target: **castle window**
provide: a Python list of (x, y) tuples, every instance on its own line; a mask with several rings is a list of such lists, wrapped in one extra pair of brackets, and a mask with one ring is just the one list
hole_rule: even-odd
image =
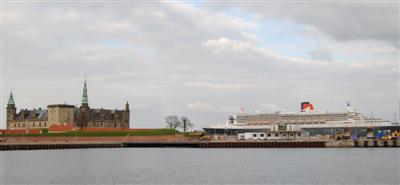
[(33, 127), (35, 127), (35, 123), (33, 123)]

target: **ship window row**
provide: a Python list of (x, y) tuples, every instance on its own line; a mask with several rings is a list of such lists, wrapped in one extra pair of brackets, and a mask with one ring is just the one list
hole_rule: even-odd
[(344, 117), (343, 118), (339, 118), (321, 119), (238, 119), (238, 122), (242, 123), (251, 122), (285, 122), (318, 122), (333, 121), (337, 121), (346, 120), (350, 118)]
[(281, 121), (277, 122), (265, 122), (262, 121), (258, 122), (243, 122), (249, 125), (268, 125), (285, 124), (291, 124), (298, 125), (303, 124), (301, 125), (306, 124), (323, 124), (327, 123), (324, 121), (320, 121), (316, 122), (317, 121), (309, 122), (285, 122)]
[(238, 121), (249, 120), (339, 120), (348, 119), (352, 117), (329, 117), (313, 118), (299, 117), (297, 118), (246, 118), (248, 119), (242, 118), (238, 119)]
[(238, 120), (242, 120), (243, 118), (244, 120), (251, 119), (332, 119), (347, 118), (351, 115), (345, 114), (329, 114), (327, 115), (249, 115), (243, 116), (245, 115), (240, 115), (238, 116)]

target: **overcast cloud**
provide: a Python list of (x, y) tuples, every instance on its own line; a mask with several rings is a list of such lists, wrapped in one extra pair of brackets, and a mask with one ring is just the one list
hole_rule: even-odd
[[(300, 101), (312, 101), (317, 109), (333, 112), (344, 111), (346, 102), (350, 101), (359, 111), (367, 115), (393, 120), (393, 114), (398, 112), (399, 86), (399, 19), (398, 2), (388, 3), (343, 3), (339, 4), (325, 3), (212, 3), (206, 2), (193, 4), (181, 2), (113, 3), (44, 2), (40, 3), (7, 2), (3, 14), (3, 31), (2, 106), (4, 111), (9, 93), (13, 91), (17, 108), (45, 107), (49, 104), (64, 103), (79, 105), (85, 73), (88, 81), (90, 107), (123, 108), (127, 100), (131, 105), (131, 127), (164, 127), (164, 117), (168, 115), (189, 116), (198, 128), (208, 124), (225, 122), (228, 115), (239, 111), (242, 106), (247, 112), (272, 112), (280, 110), (298, 112)], [(2, 111), (1, 127), (5, 128), (5, 112)]]

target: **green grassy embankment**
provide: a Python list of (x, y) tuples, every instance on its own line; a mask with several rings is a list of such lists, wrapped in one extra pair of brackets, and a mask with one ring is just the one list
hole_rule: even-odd
[(150, 130), (145, 130), (123, 131), (75, 131), (60, 133), (53, 133), (31, 134), (6, 134), (0, 135), (0, 136), (5, 137), (73, 137), (77, 136), (90, 137), (105, 137), (110, 136), (108, 137), (117, 136), (123, 137), (126, 136), (156, 136), (169, 135), (173, 135), (178, 133), (178, 131), (169, 129), (154, 129)]

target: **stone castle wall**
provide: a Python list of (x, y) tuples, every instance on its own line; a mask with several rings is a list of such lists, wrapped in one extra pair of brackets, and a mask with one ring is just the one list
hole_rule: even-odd
[(120, 110), (98, 109), (90, 109), (89, 107), (83, 108), (82, 107), (78, 108), (72, 105), (66, 105), (62, 104), (60, 105), (49, 105), (46, 111), (46, 115), (39, 115), (36, 110), (22, 110), (18, 113), (11, 107), (7, 109), (7, 129), (21, 129), (44, 128), (48, 128), (54, 124), (71, 124), (77, 127), (88, 128), (92, 127), (105, 128), (129, 128), (129, 110)]

